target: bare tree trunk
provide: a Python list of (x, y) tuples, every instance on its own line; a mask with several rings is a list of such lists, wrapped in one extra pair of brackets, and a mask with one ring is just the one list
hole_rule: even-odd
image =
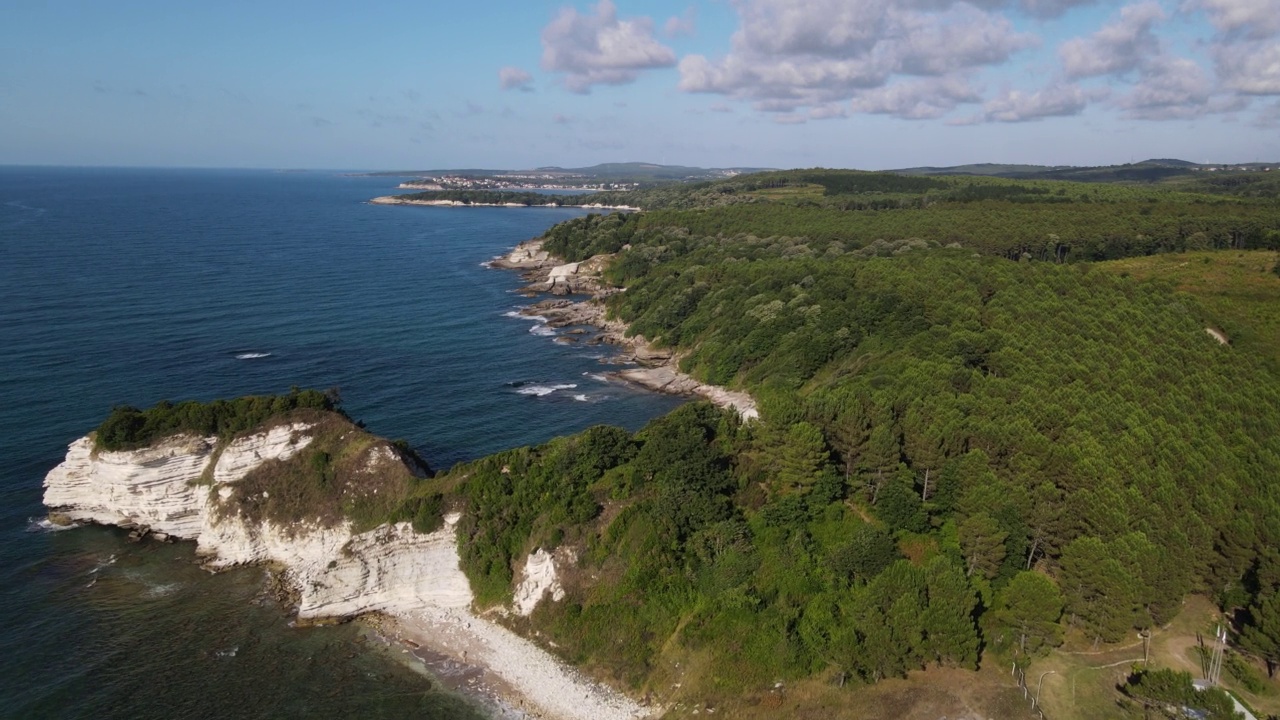
[(1031, 569), (1034, 557), (1039, 545), (1040, 540), (1037, 536), (1033, 542), (1028, 555), (1025, 569), (1029, 570)]
[(872, 506), (876, 505), (879, 493), (883, 485), (883, 473), (882, 469), (877, 469), (877, 479), (874, 485), (873, 494), (871, 501)]
[(922, 502), (927, 502), (928, 495), (929, 481), (930, 469), (926, 467), (926, 471), (924, 477), (922, 490), (921, 497)]

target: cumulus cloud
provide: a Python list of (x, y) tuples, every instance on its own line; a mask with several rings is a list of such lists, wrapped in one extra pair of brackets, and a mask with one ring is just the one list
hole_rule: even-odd
[(680, 61), (680, 89), (753, 101), (759, 111), (786, 113), (864, 98), (865, 107), (890, 107), (893, 103), (908, 104), (892, 97), (894, 91), (869, 96), (866, 92), (885, 88), (895, 76), (938, 77), (1007, 62), (1013, 53), (1036, 44), (1034, 36), (1017, 32), (1007, 18), (966, 3), (947, 0), (743, 0), (735, 5), (741, 19), (729, 53), (716, 61), (701, 55), (688, 55)]
[(635, 81), (641, 70), (674, 66), (676, 62), (675, 52), (655, 40), (652, 19), (645, 17), (619, 20), (615, 4), (610, 0), (601, 0), (591, 13), (581, 14), (572, 8), (565, 8), (542, 32), (542, 68), (552, 72), (563, 73), (565, 86), (573, 92), (586, 93), (596, 84), (620, 85)]
[(506, 90), (512, 90), (531, 91), (532, 75), (526, 71), (520, 68), (507, 66), (499, 69), (499, 81), (501, 89)]
[(1087, 91), (1074, 84), (1054, 83), (1040, 90), (1029, 93), (1018, 90), (1008, 90), (984, 105), (984, 120), (1008, 123), (1034, 121), (1049, 117), (1073, 116), (1082, 113), (1090, 101), (1099, 98), (1104, 91)]
[(1227, 88), (1249, 95), (1280, 95), (1280, 42), (1260, 43), (1256, 41), (1240, 44), (1225, 44), (1217, 46), (1213, 52), (1219, 78)]
[(1095, 0), (1021, 0), (1020, 7), (1029, 14), (1043, 19), (1047, 19), (1059, 17), (1071, 8), (1094, 4)]
[(1256, 40), (1265, 39), (1280, 34), (1280, 0), (1187, 0), (1181, 8), (1185, 11), (1203, 10), (1217, 29), (1223, 34)]
[(1166, 18), (1164, 12), (1158, 3), (1151, 1), (1128, 6), (1121, 10), (1117, 19), (1089, 37), (1069, 40), (1060, 47), (1059, 53), (1066, 75), (1071, 78), (1079, 78), (1103, 75), (1128, 73), (1136, 69), (1147, 59), (1160, 53), (1160, 42), (1152, 31), (1155, 23)]
[(905, 81), (863, 92), (853, 100), (851, 107), (856, 112), (876, 114), (887, 114), (906, 119), (931, 119), (941, 117), (956, 108), (959, 104), (981, 102), (981, 95), (972, 87), (967, 79), (959, 76), (946, 76), (942, 77)]
[(1200, 116), (1207, 111), (1213, 88), (1212, 83), (1207, 73), (1197, 63), (1185, 58), (1168, 57), (1149, 63), (1143, 69), (1142, 76), (1129, 93), (1117, 100), (1118, 107), (1122, 108), (1126, 117), (1150, 120), (1185, 119)]

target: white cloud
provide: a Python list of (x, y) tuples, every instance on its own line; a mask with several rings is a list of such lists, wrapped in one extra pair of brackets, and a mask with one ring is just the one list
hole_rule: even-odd
[(1213, 52), (1219, 78), (1227, 88), (1249, 95), (1280, 95), (1280, 41), (1266, 42), (1250, 42), (1235, 44), (1223, 44), (1215, 47)]
[(887, 114), (906, 119), (931, 119), (940, 117), (950, 112), (959, 104), (981, 102), (981, 95), (972, 88), (967, 79), (957, 75), (900, 82), (861, 93), (852, 103), (852, 109), (857, 112), (876, 114)]
[(1181, 8), (1185, 11), (1203, 10), (1217, 29), (1224, 34), (1257, 40), (1272, 37), (1280, 33), (1280, 0), (1187, 0)]
[(1208, 74), (1195, 62), (1185, 58), (1167, 57), (1146, 64), (1139, 81), (1128, 94), (1118, 99), (1117, 104), (1129, 118), (1152, 120), (1184, 119), (1201, 116), (1207, 111), (1213, 88)]
[(1048, 117), (1074, 116), (1082, 113), (1091, 100), (1099, 99), (1104, 91), (1087, 91), (1074, 84), (1054, 83), (1040, 90), (1030, 93), (1017, 90), (1008, 90), (984, 105), (984, 117), (987, 121), (1010, 122), (1022, 122), (1039, 120)]
[(1118, 19), (1087, 38), (1076, 38), (1063, 43), (1059, 51), (1065, 73), (1070, 79), (1131, 72), (1147, 59), (1160, 53), (1160, 44), (1152, 29), (1156, 22), (1165, 19), (1164, 12), (1158, 3), (1150, 1), (1125, 7), (1120, 11)]
[[(895, 76), (938, 77), (1007, 62), (1013, 53), (1036, 44), (1036, 37), (1016, 31), (1007, 18), (955, 0), (742, 0), (735, 5), (741, 18), (728, 55), (715, 61), (701, 55), (688, 55), (680, 61), (680, 89), (754, 101), (757, 110), (789, 113), (805, 107), (817, 108), (862, 97), (869, 91), (885, 87)], [(902, 100), (869, 95), (864, 104), (877, 107)]]
[(524, 91), (530, 91), (533, 78), (531, 74), (518, 67), (504, 67), (499, 70), (499, 80), (501, 89), (506, 90), (511, 90), (516, 89)]
[(612, 0), (601, 0), (591, 14), (581, 14), (572, 8), (564, 8), (542, 32), (542, 67), (548, 71), (563, 73), (565, 86), (573, 92), (586, 93), (596, 84), (620, 85), (635, 81), (641, 70), (674, 66), (676, 61), (674, 52), (654, 39), (652, 19), (645, 17), (620, 20)]
[(1074, 7), (1094, 4), (1095, 0), (1021, 0), (1021, 8), (1029, 14), (1043, 19), (1047, 19), (1059, 17), (1069, 10)]

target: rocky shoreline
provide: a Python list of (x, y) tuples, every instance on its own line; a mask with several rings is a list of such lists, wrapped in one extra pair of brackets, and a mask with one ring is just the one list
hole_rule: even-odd
[(614, 346), (619, 352), (610, 362), (633, 363), (638, 366), (606, 374), (654, 391), (687, 397), (700, 396), (723, 408), (732, 408), (746, 421), (760, 418), (756, 403), (750, 394), (700, 382), (678, 369), (679, 356), (670, 349), (656, 347), (642, 335), (628, 335), (628, 324), (608, 317), (604, 299), (623, 290), (606, 284), (600, 277), (612, 255), (598, 255), (581, 262), (567, 263), (544, 250), (542, 240), (535, 239), (520, 244), (509, 253), (490, 262), (491, 267), (519, 271), (527, 282), (526, 293), (531, 296), (547, 293), (557, 296), (588, 295), (586, 300), (552, 298), (539, 301), (521, 309), (523, 315), (542, 318), (549, 328), (584, 326), (595, 328), (598, 334), (585, 340), (585, 344)]

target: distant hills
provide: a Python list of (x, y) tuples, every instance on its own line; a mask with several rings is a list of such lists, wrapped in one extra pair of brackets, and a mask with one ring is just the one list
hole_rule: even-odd
[[(1062, 180), (1089, 182), (1155, 183), (1186, 178), (1206, 177), (1200, 173), (1259, 171), (1280, 171), (1280, 162), (1221, 164), (1198, 163), (1174, 158), (1157, 158), (1134, 163), (1104, 166), (1082, 166), (982, 163), (951, 166), (928, 166), (894, 169), (885, 172), (916, 176), (984, 176), (1017, 179)], [(388, 171), (369, 173), (377, 176), (428, 177), (527, 180), (537, 183), (572, 185), (588, 185), (602, 183), (626, 183), (645, 186), (664, 183), (716, 180), (772, 169), (756, 167), (709, 168), (637, 162), (604, 163), (586, 167), (545, 166), (528, 169), (490, 169), (468, 168)]]
[(985, 163), (945, 167), (917, 167), (892, 170), (888, 172), (906, 175), (959, 175), (990, 176), (1021, 179), (1064, 180), (1087, 182), (1158, 182), (1202, 172), (1280, 171), (1280, 163), (1203, 164), (1177, 159), (1150, 159), (1136, 163), (1106, 166), (1053, 166)]

